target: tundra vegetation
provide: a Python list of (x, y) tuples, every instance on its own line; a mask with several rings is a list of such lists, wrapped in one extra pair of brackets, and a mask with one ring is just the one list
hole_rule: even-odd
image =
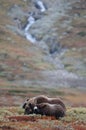
[[(23, 91), (24, 89), (25, 88), (16, 89), (16, 92), (15, 90), (9, 91), (11, 88), (12, 87), (5, 87), (7, 88), (3, 88), (1, 96), (0, 103), (0, 130), (29, 130), (27, 129), (32, 130), (53, 130), (85, 130), (86, 128), (86, 104), (85, 100), (86, 98), (86, 94), (85, 92), (81, 90), (69, 89), (48, 89), (45, 88), (44, 90), (42, 89), (39, 91), (38, 92), (39, 88), (34, 89), (30, 88), (27, 89), (27, 92)], [(65, 103), (67, 108), (66, 115), (66, 116), (59, 119), (55, 119), (55, 117), (40, 115), (32, 114), (28, 115), (24, 115), (24, 109), (22, 109), (22, 105), (25, 99), (25, 96), (27, 99), (28, 95), (31, 97), (41, 94), (40, 93), (40, 91), (44, 93), (46, 90), (46, 95), (48, 95), (52, 97), (57, 95), (64, 100)]]

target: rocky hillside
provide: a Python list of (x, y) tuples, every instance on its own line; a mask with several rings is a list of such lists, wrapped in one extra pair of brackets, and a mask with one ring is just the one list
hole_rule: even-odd
[[(44, 87), (82, 87), (86, 88), (86, 1), (84, 0), (41, 0), (41, 7), (38, 3), (38, 0), (0, 0), (0, 86), (18, 86), (37, 87), (35, 86)], [(28, 34), (31, 39), (35, 37), (35, 43), (28, 39)], [(29, 21), (29, 18), (32, 18), (32, 21)], [(25, 33), (26, 26), (28, 28)], [(43, 11), (42, 5), (45, 9)]]

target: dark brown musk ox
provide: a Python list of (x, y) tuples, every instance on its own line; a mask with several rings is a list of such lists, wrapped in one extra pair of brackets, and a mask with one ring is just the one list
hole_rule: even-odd
[(43, 103), (39, 103), (41, 104), (37, 104), (34, 108), (34, 113), (48, 116), (53, 116), (57, 119), (61, 118), (59, 117), (64, 117), (65, 115), (65, 111), (63, 107), (59, 104), (55, 104)]
[(28, 105), (28, 100), (30, 99), (27, 99), (24, 103), (22, 107), (24, 110), (25, 108), (24, 114), (33, 114), (34, 112), (32, 105), (29, 103)]
[(57, 98), (50, 98), (44, 95), (41, 95), (37, 96), (27, 99), (23, 105), (23, 107), (25, 110), (25, 114), (33, 114), (34, 112), (33, 108), (38, 104), (43, 103), (47, 103), (54, 104), (61, 105), (65, 112), (66, 110), (66, 109), (65, 105), (61, 99)]

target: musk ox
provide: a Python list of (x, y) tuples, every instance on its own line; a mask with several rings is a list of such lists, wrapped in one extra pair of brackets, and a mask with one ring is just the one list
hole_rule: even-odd
[(57, 98), (50, 98), (44, 95), (41, 95), (27, 99), (23, 105), (23, 107), (25, 110), (25, 114), (30, 114), (34, 113), (34, 110), (33, 109), (37, 104), (44, 103), (54, 104), (61, 105), (65, 112), (66, 110), (66, 109), (65, 105), (61, 99)]
[(28, 105), (28, 100), (30, 99), (27, 99), (24, 103), (22, 107), (24, 110), (25, 108), (24, 114), (33, 114), (34, 112), (32, 105), (29, 103)]
[(58, 117), (64, 117), (65, 116), (65, 112), (63, 107), (59, 104), (55, 104), (43, 103), (39, 103), (41, 104), (37, 104), (34, 108), (34, 113), (48, 116), (55, 116), (57, 120), (58, 119), (60, 118)]

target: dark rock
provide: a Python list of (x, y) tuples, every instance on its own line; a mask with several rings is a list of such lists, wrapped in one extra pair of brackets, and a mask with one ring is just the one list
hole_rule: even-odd
[(51, 54), (56, 53), (60, 53), (62, 48), (61, 44), (58, 42), (56, 38), (48, 38), (46, 42), (48, 44), (49, 50), (50, 55)]
[[(34, 5), (35, 7), (40, 10), (41, 8), (37, 2), (36, 0), (34, 3)], [(46, 3), (43, 2), (43, 4), (46, 10), (47, 9), (49, 8), (47, 6)]]
[(34, 5), (37, 9), (41, 9), (41, 8), (36, 1), (35, 3), (34, 1)]
[(36, 19), (35, 20), (41, 19), (43, 15), (42, 14), (41, 12), (34, 12), (32, 16)]

